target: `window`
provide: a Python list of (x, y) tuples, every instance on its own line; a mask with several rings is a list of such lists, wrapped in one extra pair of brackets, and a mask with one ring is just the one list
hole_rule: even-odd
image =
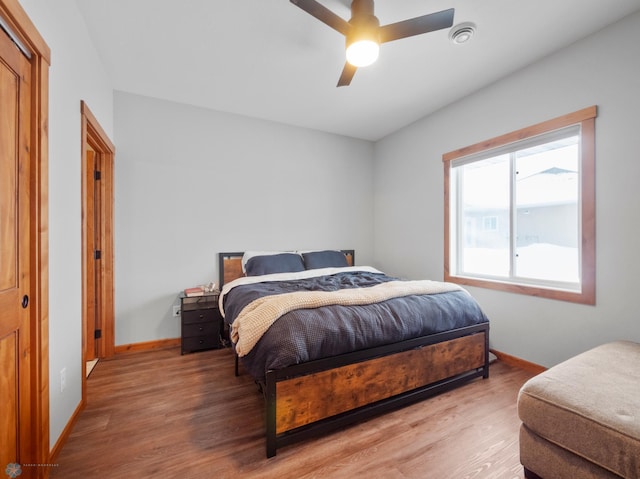
[(483, 229), (486, 231), (496, 231), (497, 229), (497, 216), (486, 216), (484, 217), (483, 218)]
[(445, 171), (445, 280), (458, 283), (587, 304), (595, 304), (595, 234), (594, 129), (596, 110), (595, 106), (443, 155)]

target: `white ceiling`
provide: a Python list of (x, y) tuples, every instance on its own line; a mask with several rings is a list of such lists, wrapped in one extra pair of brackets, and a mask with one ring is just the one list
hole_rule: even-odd
[[(383, 25), (453, 7), (455, 11), (454, 25), (470, 21), (477, 24), (476, 36), (466, 45), (453, 45), (448, 38), (449, 29), (382, 44), (378, 61), (372, 66), (358, 70), (350, 86), (335, 88), (344, 64), (344, 37), (286, 0), (76, 0), (115, 89), (128, 92), (369, 140), (376, 140), (534, 61), (640, 9), (640, 0), (377, 0), (376, 15)], [(349, 0), (318, 0), (343, 18), (349, 20)]]

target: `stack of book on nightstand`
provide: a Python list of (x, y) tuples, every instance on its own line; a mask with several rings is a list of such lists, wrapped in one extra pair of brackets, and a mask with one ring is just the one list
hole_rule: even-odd
[(194, 287), (184, 289), (184, 293), (185, 297), (191, 297), (207, 295), (212, 295), (219, 294), (219, 291), (216, 286), (216, 283), (212, 282), (206, 285), (201, 285)]
[(184, 290), (184, 293), (186, 297), (188, 297), (203, 296), (205, 293), (204, 289), (201, 285), (196, 287), (188, 288)]

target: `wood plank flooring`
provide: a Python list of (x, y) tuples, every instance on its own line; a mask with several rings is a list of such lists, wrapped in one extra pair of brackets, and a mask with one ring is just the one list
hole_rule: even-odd
[(177, 348), (118, 356), (99, 362), (87, 382), (87, 405), (51, 471), (52, 478), (256, 478), (425, 478), (442, 479), (481, 478), (502, 479), (523, 478), (523, 469), (519, 462), (516, 399), (519, 388), (532, 374), (497, 361), (491, 365), (489, 380), (477, 379), (457, 389), (327, 435), (279, 449), (276, 457), (267, 460), (265, 454), (263, 398), (248, 375), (234, 376), (232, 351), (228, 349), (209, 351), (181, 356)]

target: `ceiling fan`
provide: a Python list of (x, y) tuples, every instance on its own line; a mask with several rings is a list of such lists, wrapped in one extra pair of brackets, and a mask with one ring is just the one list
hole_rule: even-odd
[(289, 0), (294, 4), (346, 37), (346, 53), (347, 61), (338, 82), (337, 86), (349, 86), (357, 68), (369, 65), (377, 59), (380, 44), (387, 42), (451, 27), (453, 23), (454, 12), (453, 8), (399, 22), (381, 26), (378, 19), (374, 14), (374, 0), (353, 0), (351, 4), (351, 18), (348, 22), (322, 5), (315, 0)]

